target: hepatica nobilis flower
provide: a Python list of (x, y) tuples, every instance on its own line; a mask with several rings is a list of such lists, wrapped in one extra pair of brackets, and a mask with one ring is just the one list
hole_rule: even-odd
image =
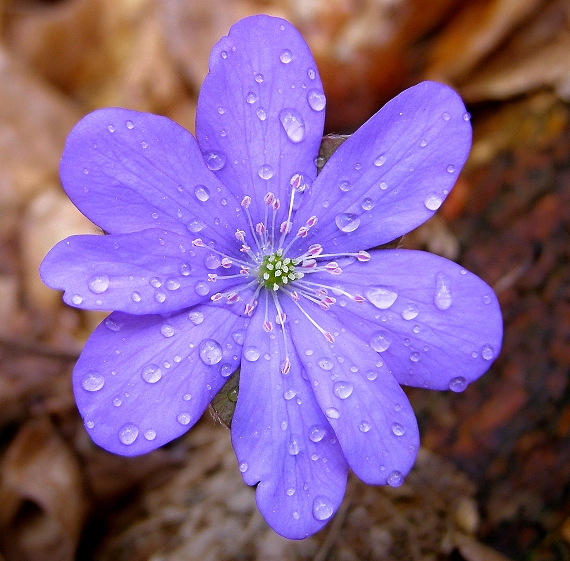
[(267, 522), (282, 536), (301, 539), (319, 530), (332, 516), (343, 499), (349, 466), (364, 483), (399, 486), (414, 463), (420, 441), (415, 416), (401, 385), (459, 392), (488, 369), (501, 346), (502, 322), (497, 300), (487, 284), (455, 263), (418, 250), (370, 249), (400, 237), (431, 217), (445, 199), (467, 157), (472, 139), (469, 117), (459, 96), (446, 85), (425, 81), (395, 97), (338, 148), (317, 177), (316, 160), (323, 133), (325, 97), (313, 57), (299, 33), (285, 20), (259, 15), (239, 21), (213, 49), (198, 103), (195, 137), (167, 118), (114, 107), (88, 114), (70, 133), (61, 162), (62, 185), (75, 205), (108, 235), (74, 235), (55, 246), (41, 265), (41, 277), (51, 287), (65, 290), (64, 301), (78, 309), (114, 310), (90, 336), (72, 375), (77, 404), (92, 440), (111, 452), (130, 456), (148, 452), (183, 434), (194, 424), (229, 377), (241, 366), (237, 403), (231, 427), (232, 442), (245, 483), (257, 486), (257, 503)]

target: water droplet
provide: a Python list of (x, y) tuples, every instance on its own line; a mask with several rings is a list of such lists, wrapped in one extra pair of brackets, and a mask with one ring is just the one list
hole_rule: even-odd
[(258, 96), (253, 92), (249, 92), (246, 97), (246, 102), (251, 105), (251, 104), (255, 103), (258, 99)]
[(208, 168), (212, 171), (216, 171), (220, 170), (224, 167), (226, 162), (226, 157), (224, 153), (218, 152), (209, 152), (205, 157), (205, 162)]
[(258, 170), (258, 175), (261, 179), (268, 180), (273, 177), (274, 173), (274, 172), (273, 168), (269, 165), (267, 164), (263, 164)]
[(134, 443), (137, 438), (139, 433), (139, 429), (135, 424), (131, 423), (127, 423), (120, 428), (118, 435), (119, 439), (122, 443), (126, 445), (130, 445)]
[(166, 294), (162, 291), (156, 291), (154, 297), (157, 302), (160, 303), (164, 302), (166, 299)]
[(234, 368), (229, 364), (223, 364), (220, 370), (222, 377), (228, 377), (234, 372)]
[(332, 360), (326, 357), (322, 357), (324, 358), (319, 359), (317, 363), (318, 363), (319, 367), (323, 369), (323, 370), (330, 371), (334, 366), (334, 364)]
[(437, 308), (443, 311), (448, 309), (452, 305), (452, 301), (451, 282), (449, 277), (444, 273), (440, 272), (436, 274), (436, 291), (434, 297), (434, 302)]
[(160, 288), (162, 285), (162, 281), (157, 277), (151, 277), (153, 278), (149, 279), (149, 283), (152, 287), (156, 288)]
[(96, 294), (100, 294), (104, 292), (108, 289), (110, 281), (109, 276), (105, 274), (99, 274), (101, 275), (96, 275), (90, 278), (88, 285), (90, 291)]
[(198, 311), (190, 311), (188, 317), (194, 325), (197, 325), (201, 324), (204, 320), (204, 315), (202, 312)]
[(245, 348), (243, 352), (243, 355), (245, 359), (251, 362), (254, 362), (258, 360), (260, 356), (260, 352), (258, 348), (254, 346), (250, 346), (246, 348)]
[(98, 391), (102, 389), (104, 385), (104, 377), (101, 372), (93, 370), (88, 372), (83, 376), (81, 384), (83, 388), (87, 391), (93, 392)]
[(176, 279), (172, 278), (170, 278), (166, 280), (165, 285), (166, 288), (171, 291), (177, 290), (181, 286), (180, 282)]
[(290, 489), (289, 487), (286, 491), (287, 496), (293, 496), (295, 492), (295, 490), (292, 486)]
[(183, 395), (183, 400), (186, 401), (190, 401), (192, 397), (191, 394), (187, 393)]
[(144, 149), (148, 148), (148, 143), (144, 141), (141, 142), (141, 147)]
[(427, 146), (427, 142), (426, 140), (422, 140), (420, 143), (420, 147), (425, 147)]
[(107, 317), (104, 322), (105, 326), (112, 331), (116, 332), (120, 330), (120, 324), (116, 321), (111, 318)]
[(144, 437), (146, 440), (151, 441), (155, 439), (156, 437), (156, 431), (153, 429), (147, 429), (144, 433)]
[(370, 345), (374, 350), (378, 352), (383, 352), (385, 351), (390, 347), (391, 339), (386, 331), (379, 331), (372, 334), (370, 341)]
[(445, 111), (442, 115), (442, 117), (445, 121), (449, 121), (450, 119), (450, 114), (446, 112)]
[(449, 389), (454, 392), (461, 392), (465, 390), (467, 386), (467, 382), (465, 378), (461, 376), (459, 376), (451, 379), (449, 383)]
[(292, 435), (289, 445), (288, 450), (289, 454), (295, 456), (299, 454), (300, 450), (300, 448), (299, 437), (295, 435)]
[(299, 520), (300, 516), (299, 512), (298, 511), (294, 511), (292, 512), (292, 516), (295, 520)]
[(258, 83), (262, 83), (264, 80), (264, 76), (261, 74), (256, 74), (255, 77), (255, 81)]
[(256, 110), (256, 114), (258, 118), (262, 121), (265, 121), (267, 118), (267, 114), (264, 108), (260, 107)]
[(395, 422), (396, 423), (393, 423), (391, 427), (392, 431), (396, 436), (400, 436), (404, 435), (405, 431), (405, 429), (403, 425), (399, 423)]
[(387, 479), (387, 484), (393, 487), (398, 487), (402, 485), (403, 484), (404, 478), (402, 474), (398, 471), (395, 471), (391, 472)]
[(386, 161), (386, 157), (383, 155), (379, 155), (374, 161), (374, 165), (378, 167), (382, 166), (385, 162)]
[(361, 163), (357, 163), (354, 165), (354, 169), (358, 171), (362, 169), (362, 165)]
[(236, 344), (240, 345), (240, 346), (244, 344), (245, 334), (242, 330), (232, 333), (232, 338)]
[(419, 352), (417, 351), (413, 351), (410, 356), (410, 360), (413, 362), (417, 362), (419, 361), (421, 356)]
[(315, 443), (319, 442), (323, 439), (326, 434), (326, 430), (322, 427), (318, 425), (314, 425), (309, 428), (309, 437), (311, 441)]
[(443, 201), (442, 198), (438, 195), (434, 193), (433, 193), (431, 194), (430, 194), (425, 198), (424, 203), (427, 209), (430, 210), (434, 211), (438, 209), (441, 205)]
[(290, 108), (286, 108), (280, 111), (279, 118), (285, 132), (290, 141), (294, 143), (299, 143), (305, 138), (305, 124), (301, 115), (297, 110)]
[(455, 171), (455, 167), (452, 165), (448, 165), (446, 169), (447, 172), (451, 174)]
[(280, 60), (282, 63), (287, 64), (291, 62), (293, 58), (292, 55), (291, 51), (287, 49), (285, 49), (280, 55)]
[(372, 381), (376, 379), (378, 374), (377, 373), (377, 372), (370, 370), (371, 371), (367, 371), (366, 376), (368, 380)]
[(180, 424), (185, 426), (189, 424), (191, 419), (191, 415), (187, 412), (181, 412), (177, 417), (177, 419)]
[(401, 313), (402, 318), (406, 320), (410, 320), (415, 319), (418, 315), (419, 314), (419, 310), (417, 306), (416, 305), (412, 303), (408, 303), (404, 308)]
[(361, 204), (363, 210), (367, 211), (372, 209), (373, 207), (374, 209), (374, 201), (370, 198), (364, 198)]
[(491, 303), (492, 299), (490, 295), (488, 294), (484, 294), (482, 298), (483, 299), (483, 303), (487, 305)]
[(333, 393), (339, 398), (344, 400), (348, 398), (352, 394), (354, 387), (352, 383), (347, 381), (336, 381), (333, 386)]
[(83, 299), (80, 295), (76, 294), (72, 297), (72, 303), (76, 305), (80, 305), (82, 303)]
[(153, 384), (157, 382), (161, 379), (162, 375), (162, 371), (160, 367), (156, 364), (147, 364), (143, 369), (141, 373), (143, 380), (149, 383)]
[(309, 68), (307, 71), (307, 76), (308, 74), (309, 79), (314, 80), (316, 76), (316, 73), (314, 69), (313, 68)]
[(326, 98), (323, 92), (317, 89), (310, 89), (307, 95), (307, 99), (310, 106), (313, 110), (317, 111), (321, 111), (325, 108), (326, 104)]
[(481, 352), (481, 356), (486, 360), (491, 360), (494, 356), (494, 350), (492, 346), (488, 344), (487, 344), (482, 347)]
[(202, 202), (206, 202), (210, 197), (210, 193), (208, 188), (206, 186), (202, 185), (197, 185), (194, 189), (194, 193), (197, 199)]
[(246, 462), (243, 462), (239, 464), (239, 469), (241, 473), (245, 473), (248, 469), (249, 466), (248, 465)]
[(362, 421), (359, 425), (358, 427), (361, 432), (366, 433), (370, 431), (371, 427), (371, 426), (368, 422), (364, 421)]
[(114, 133), (115, 131), (115, 127), (113, 125), (109, 125), (107, 128), (110, 133)]
[(125, 123), (126, 128), (130, 130), (132, 130), (134, 127), (134, 125), (132, 121), (128, 120)]
[(327, 498), (323, 496), (316, 496), (313, 502), (313, 509), (312, 507), (313, 516), (316, 520), (323, 521), (328, 519), (333, 515), (334, 509), (332, 502)]
[(348, 192), (352, 187), (352, 185), (350, 181), (344, 180), (339, 183), (339, 189), (344, 192)]
[(117, 407), (121, 406), (122, 402), (122, 400), (118, 396), (114, 398), (112, 402), (115, 407)]
[(388, 188), (388, 187), (387, 183), (383, 182), (381, 182), (379, 186), (381, 190), (387, 190)]
[(161, 333), (163, 336), (168, 338), (173, 336), (175, 332), (173, 325), (167, 324), (166, 323), (162, 325), (160, 329)]
[(290, 390), (285, 391), (283, 395), (283, 396), (285, 400), (289, 400), (293, 399), (296, 395), (296, 391), (292, 389), (288, 389)]
[(372, 304), (379, 309), (386, 309), (390, 308), (397, 299), (398, 295), (395, 291), (390, 288), (378, 286), (370, 288), (365, 291), (365, 295)]
[(205, 296), (209, 293), (210, 289), (207, 283), (202, 281), (200, 281), (196, 283), (195, 288), (196, 293), (201, 296)]
[(140, 302), (142, 299), (142, 297), (140, 293), (136, 291), (134, 291), (131, 295), (131, 299), (135, 302)]
[(217, 364), (221, 361), (223, 354), (222, 348), (220, 344), (216, 341), (212, 339), (204, 339), (200, 345), (199, 354), (201, 359), (204, 364), (209, 365)]
[(333, 419), (337, 419), (340, 417), (340, 413), (337, 409), (333, 407), (328, 407), (330, 408), (326, 408), (325, 413), (328, 418)]
[(224, 59), (228, 58), (227, 57), (227, 53), (226, 51), (222, 51), (221, 53), (221, 57)]
[(463, 120), (466, 121), (470, 121), (471, 117), (471, 115), (467, 112), (463, 114)]
[(190, 221), (187, 225), (187, 228), (190, 232), (195, 233), (197, 233), (201, 231), (205, 225), (205, 224), (202, 220), (198, 219)]
[(359, 216), (353, 213), (340, 213), (335, 218), (335, 222), (338, 228), (343, 232), (347, 233), (355, 231), (360, 225), (360, 220)]

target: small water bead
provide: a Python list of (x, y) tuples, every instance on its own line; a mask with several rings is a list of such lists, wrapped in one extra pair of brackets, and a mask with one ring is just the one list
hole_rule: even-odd
[(426, 140), (422, 140), (420, 143), (420, 147), (422, 147), (422, 148), (427, 146), (427, 142)]
[(334, 395), (343, 400), (348, 398), (352, 394), (354, 387), (352, 383), (347, 381), (336, 381), (333, 386), (333, 391)]
[(215, 253), (211, 252), (213, 253), (208, 253), (204, 258), (204, 264), (207, 269), (212, 270), (217, 269), (221, 264), (221, 258), (219, 254)]
[(159, 303), (163, 303), (166, 299), (166, 294), (162, 291), (156, 291), (154, 296), (155, 300)]
[(254, 346), (251, 346), (244, 349), (243, 355), (245, 359), (251, 362), (254, 362), (258, 360), (260, 356), (260, 352), (258, 348)]
[(198, 233), (199, 232), (204, 228), (205, 224), (202, 220), (198, 219), (196, 219), (191, 221), (187, 224), (187, 228), (190, 232), (194, 233)]
[(262, 121), (265, 121), (267, 118), (267, 114), (264, 108), (260, 107), (258, 109), (257, 107), (256, 113), (257, 117)]
[(148, 143), (144, 141), (141, 142), (141, 147), (144, 149), (148, 148)]
[(333, 407), (328, 407), (330, 408), (326, 408), (325, 413), (326, 416), (331, 419), (337, 419), (340, 417), (340, 413), (337, 409)]
[(397, 292), (391, 288), (379, 286), (377, 287), (373, 287), (366, 290), (365, 293), (366, 298), (378, 309), (387, 309), (391, 307), (396, 300), (398, 296)]
[(156, 431), (153, 429), (147, 429), (144, 433), (144, 438), (149, 441), (153, 441), (156, 437)]
[(309, 68), (307, 71), (307, 77), (308, 75), (309, 79), (314, 80), (316, 76), (316, 73), (314, 69), (313, 68)]
[(134, 291), (131, 295), (131, 299), (135, 302), (139, 303), (142, 299), (142, 297), (141, 295), (138, 291)]
[(371, 381), (375, 380), (379, 374), (375, 371), (369, 370), (371, 371), (367, 371), (366, 376), (367, 379)]
[(419, 311), (418, 307), (414, 304), (412, 303), (408, 303), (404, 308), (401, 313), (402, 318), (409, 321), (410, 320), (414, 319), (418, 316), (419, 312)]
[(206, 202), (210, 197), (210, 193), (208, 188), (206, 186), (202, 185), (198, 185), (194, 187), (194, 193), (197, 199), (202, 202)]
[(217, 111), (220, 115), (225, 114), (225, 109), (221, 106), (217, 108)]
[(251, 104), (255, 103), (258, 99), (258, 96), (253, 92), (249, 92), (246, 97), (246, 102), (251, 105)]
[(83, 301), (83, 299), (80, 295), (76, 294), (72, 297), (72, 303), (76, 305), (80, 305)]
[(489, 360), (493, 359), (494, 355), (494, 350), (492, 346), (488, 344), (487, 344), (482, 347), (481, 351), (481, 355), (485, 360)]
[(394, 471), (389, 474), (389, 475), (387, 479), (387, 483), (392, 487), (398, 487), (402, 485), (404, 481), (404, 478), (402, 474), (398, 471)]
[(143, 380), (149, 383), (153, 384), (159, 381), (162, 377), (162, 371), (160, 367), (156, 364), (147, 364), (143, 369), (141, 373)]
[(283, 128), (289, 140), (294, 143), (300, 143), (305, 137), (305, 124), (302, 115), (296, 110), (292, 108), (286, 108), (280, 111), (279, 118)]
[(289, 400), (293, 399), (296, 395), (296, 391), (292, 389), (288, 389), (290, 390), (285, 391), (283, 395), (283, 396), (285, 400)]
[(461, 392), (465, 390), (467, 386), (467, 382), (465, 378), (461, 376), (459, 376), (451, 379), (449, 383), (449, 389), (454, 392)]
[(379, 155), (374, 161), (374, 165), (378, 167), (382, 166), (385, 162), (386, 161), (386, 157), (383, 155)]
[(299, 454), (301, 447), (300, 449), (299, 437), (295, 435), (293, 435), (289, 444), (288, 451), (290, 455), (295, 456)]
[(359, 227), (360, 223), (360, 217), (353, 213), (340, 213), (335, 218), (335, 222), (337, 226), (342, 232), (349, 233), (355, 231)]
[(104, 322), (105, 326), (110, 330), (116, 332), (120, 330), (120, 324), (116, 321), (113, 319), (109, 317), (107, 317)]
[(272, 178), (274, 174), (274, 170), (273, 169), (270, 165), (267, 164), (263, 164), (258, 170), (258, 175), (261, 179), (268, 180)]
[(449, 121), (450, 119), (451, 118), (449, 113), (445, 112), (442, 114), (442, 118), (446, 121)]
[(359, 425), (358, 427), (361, 432), (366, 433), (370, 431), (371, 427), (371, 426), (368, 422), (364, 421), (362, 421)]
[(191, 415), (187, 412), (181, 412), (177, 417), (177, 419), (180, 424), (185, 426), (189, 424), (191, 419)]
[(208, 168), (212, 171), (218, 171), (222, 169), (225, 165), (226, 161), (226, 157), (223, 153), (219, 152), (209, 152), (205, 157), (205, 162)]
[(417, 362), (419, 361), (421, 356), (419, 352), (417, 351), (413, 351), (410, 356), (410, 360), (413, 362)]
[(210, 289), (210, 288), (206, 282), (200, 281), (196, 283), (195, 288), (196, 293), (201, 296), (205, 296), (209, 293)]
[(441, 205), (443, 201), (442, 199), (438, 194), (432, 193), (427, 196), (424, 201), (424, 204), (428, 210), (430, 210), (434, 211), (440, 208)]
[(295, 492), (295, 490), (292, 486), (290, 489), (289, 487), (286, 491), (287, 496), (293, 496)]
[(160, 288), (162, 285), (162, 281), (157, 277), (151, 277), (153, 278), (149, 279), (149, 283), (152, 287), (156, 288)]
[(223, 356), (223, 351), (221, 345), (216, 341), (212, 339), (204, 339), (200, 345), (199, 352), (200, 358), (204, 364), (208, 365), (212, 365), (216, 364), (220, 362)]
[(361, 204), (363, 210), (368, 211), (374, 208), (374, 201), (370, 198), (364, 198)]
[(186, 401), (190, 401), (192, 397), (191, 394), (187, 393), (183, 395), (183, 400)]
[(94, 276), (90, 278), (88, 282), (88, 286), (90, 291), (96, 294), (100, 294), (105, 292), (109, 288), (110, 280), (108, 275), (104, 274), (100, 274)]
[(446, 169), (447, 172), (451, 174), (454, 173), (455, 169), (456, 168), (452, 165), (448, 165)]
[(95, 426), (93, 421), (87, 421), (86, 423), (85, 421), (85, 426), (89, 429), (93, 429), (94, 427)]
[(311, 108), (316, 111), (321, 111), (325, 108), (326, 104), (326, 98), (323, 92), (317, 89), (312, 89), (308, 91), (307, 100)]
[(239, 464), (239, 470), (241, 473), (245, 473), (248, 469), (249, 466), (248, 465), (246, 462), (243, 462)]
[(312, 510), (313, 516), (316, 520), (323, 521), (328, 519), (332, 516), (334, 511), (334, 507), (331, 501), (327, 498), (323, 496), (318, 496), (314, 498)]
[(263, 83), (264, 79), (264, 76), (261, 74), (256, 74), (255, 77), (255, 81), (258, 83)]
[(221, 53), (221, 57), (224, 59), (227, 59), (227, 55), (228, 56), (226, 51), (222, 51)]
[(466, 113), (462, 114), (464, 115), (462, 116), (464, 121), (470, 121), (471, 117), (471, 115), (470, 114), (466, 112)]
[(339, 189), (344, 192), (348, 192), (352, 187), (352, 185), (350, 181), (344, 180), (339, 183)]
[(321, 441), (324, 437), (326, 434), (326, 430), (322, 427), (318, 425), (314, 425), (309, 428), (309, 437), (312, 442), (317, 443)]
[(300, 516), (299, 512), (298, 511), (294, 511), (292, 512), (292, 516), (295, 520), (299, 520)]
[(451, 279), (444, 273), (440, 272), (436, 274), (436, 291), (434, 297), (435, 306), (440, 310), (445, 311), (452, 305)]
[(103, 388), (105, 380), (103, 375), (101, 372), (93, 370), (88, 372), (83, 376), (81, 384), (84, 390), (91, 392), (99, 391)]
[(184, 262), (180, 265), (179, 269), (182, 276), (189, 276), (191, 273), (191, 268), (190, 264)]
[(172, 278), (170, 278), (165, 281), (165, 286), (168, 290), (173, 291), (177, 290), (181, 286), (180, 282), (176, 279)]
[(233, 365), (227, 364), (223, 364), (220, 370), (222, 377), (226, 378), (230, 376), (234, 371), (234, 367), (231, 366)]
[(121, 397), (115, 397), (112, 402), (115, 407), (117, 407), (121, 406), (122, 402), (123, 401), (119, 398)]
[(490, 295), (486, 294), (482, 296), (483, 302), (483, 303), (487, 305), (491, 303), (492, 299)]
[(110, 133), (114, 133), (115, 131), (115, 127), (113, 125), (109, 125), (107, 128)]
[(128, 120), (125, 123), (126, 128), (130, 130), (132, 130), (134, 127), (134, 123), (132, 121)]
[(388, 187), (387, 183), (383, 182), (381, 182), (379, 186), (381, 190), (387, 190), (388, 188)]
[(362, 169), (362, 165), (361, 163), (357, 163), (354, 165), (354, 169), (358, 171)]
[(395, 422), (391, 426), (392, 431), (394, 435), (399, 436), (401, 436), (405, 434), (405, 429), (403, 425), (399, 423)]
[(370, 345), (375, 351), (380, 352), (385, 352), (389, 347), (391, 343), (391, 339), (386, 331), (379, 331), (372, 334), (370, 341)]
[(319, 367), (326, 371), (331, 371), (334, 366), (334, 364), (332, 360), (326, 357), (322, 357), (324, 358), (319, 359), (317, 363)]
[(123, 425), (119, 431), (118, 435), (120, 442), (126, 445), (132, 445), (138, 437), (139, 432), (139, 428), (133, 423), (130, 422)]
[(160, 329), (161, 333), (164, 337), (170, 338), (174, 335), (175, 331), (173, 326), (169, 324), (163, 324)]
[(240, 345), (240, 346), (244, 344), (245, 336), (245, 332), (240, 330), (233, 333), (232, 334), (232, 338), (236, 344)]
[(285, 64), (287, 64), (291, 62), (293, 58), (291, 51), (287, 49), (285, 49), (280, 55), (280, 61)]

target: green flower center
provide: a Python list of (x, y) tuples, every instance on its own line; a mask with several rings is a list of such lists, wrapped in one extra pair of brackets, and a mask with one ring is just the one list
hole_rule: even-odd
[(303, 273), (295, 272), (295, 262), (290, 258), (282, 256), (283, 252), (280, 248), (277, 252), (264, 256), (259, 269), (258, 279), (261, 285), (271, 290), (277, 291), (280, 287), (303, 277)]

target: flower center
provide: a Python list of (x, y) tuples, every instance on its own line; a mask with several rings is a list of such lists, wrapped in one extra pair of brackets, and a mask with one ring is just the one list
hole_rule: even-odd
[(264, 256), (259, 267), (258, 279), (260, 284), (266, 288), (275, 291), (279, 290), (280, 287), (296, 280), (301, 279), (305, 274), (295, 271), (295, 263), (290, 257), (283, 257), (283, 250), (279, 249), (275, 253), (269, 254)]

